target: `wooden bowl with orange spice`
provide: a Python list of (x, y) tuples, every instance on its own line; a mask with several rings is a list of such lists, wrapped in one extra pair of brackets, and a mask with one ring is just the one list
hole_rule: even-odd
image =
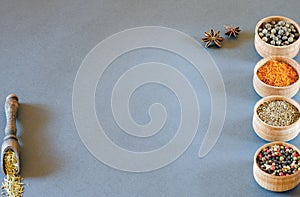
[(300, 67), (298, 63), (294, 60), (290, 58), (282, 56), (269, 56), (271, 57), (264, 58), (257, 63), (254, 69), (253, 85), (256, 92), (262, 97), (273, 95), (279, 95), (287, 97), (292, 97), (298, 92), (300, 85), (299, 74), (300, 76)]

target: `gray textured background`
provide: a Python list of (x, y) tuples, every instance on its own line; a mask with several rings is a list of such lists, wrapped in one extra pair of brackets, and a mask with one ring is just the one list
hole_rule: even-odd
[[(89, 0), (85, 1), (73, 0), (24, 0), (20, 1), (8, 0), (0, 0), (0, 103), (4, 103), (6, 95), (14, 92), (19, 96), (21, 104), (19, 112), (18, 126), (22, 143), (22, 174), (26, 180), (25, 197), (42, 196), (156, 196), (275, 196), (279, 194), (266, 191), (257, 185), (252, 175), (253, 156), (257, 148), (266, 142), (257, 137), (253, 131), (251, 123), (253, 107), (259, 98), (252, 88), (252, 74), (255, 63), (261, 59), (255, 50), (253, 42), (254, 36), (254, 28), (258, 20), (269, 15), (284, 15), (300, 22), (299, 13), (300, 1), (296, 0), (285, 1), (231, 0), (224, 1), (208, 0), (197, 1), (157, 0), (150, 1), (124, 0), (103, 1)], [(194, 73), (191, 65), (180, 65), (200, 95), (204, 95), (199, 99), (202, 114), (198, 133), (192, 144), (180, 158), (169, 166), (156, 171), (145, 173), (126, 173), (111, 168), (98, 161), (90, 154), (82, 143), (76, 130), (72, 115), (72, 88), (76, 73), (84, 57), (99, 42), (109, 36), (122, 30), (137, 26), (154, 25), (170, 27), (184, 32), (200, 40), (203, 32), (213, 28), (223, 30), (222, 24), (239, 25), (243, 31), (237, 40), (226, 40), (222, 49), (212, 48), (208, 49), (222, 73), (226, 88), (228, 109), (223, 132), (212, 152), (202, 160), (197, 155), (207, 124), (209, 115), (207, 89), (201, 77)], [(170, 56), (148, 50), (141, 50), (134, 54), (130, 54), (114, 63), (107, 72), (103, 80), (97, 91), (96, 103), (99, 118), (107, 128), (115, 128), (114, 122), (110, 118), (110, 112), (105, 107), (105, 91), (118, 71), (113, 67), (136, 61), (147, 61), (147, 57), (152, 54), (156, 59), (162, 58), (169, 59), (169, 63), (179, 63)], [(168, 90), (153, 86), (147, 86), (142, 90), (138, 90), (132, 101), (133, 115), (139, 123), (147, 122), (143, 108), (144, 101), (147, 107), (147, 98), (163, 101), (175, 116), (167, 123), (176, 129), (176, 115), (178, 111), (174, 97)], [(118, 143), (133, 149), (145, 148), (150, 149), (165, 143), (164, 139), (168, 139), (168, 135), (152, 144), (140, 144), (130, 147), (130, 140), (122, 141), (120, 136), (110, 134)], [(5, 123), (4, 108), (0, 108), (0, 128), (4, 131)], [(284, 194), (292, 196), (300, 196), (300, 187)], [(299, 147), (300, 138), (298, 137), (290, 142)], [(299, 93), (294, 98), (299, 102)], [(295, 59), (300, 62), (299, 54)], [(172, 129), (168, 133), (172, 136)], [(2, 131), (0, 138), (4, 137)]]

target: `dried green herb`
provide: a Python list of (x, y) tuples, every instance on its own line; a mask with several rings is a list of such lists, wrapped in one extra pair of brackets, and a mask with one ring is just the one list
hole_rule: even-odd
[(271, 101), (268, 101), (260, 105), (257, 110), (257, 113), (260, 119), (267, 124), (273, 126), (288, 126), (292, 124), (298, 120), (300, 115), (298, 110), (295, 106), (288, 102), (283, 100), (275, 100)]

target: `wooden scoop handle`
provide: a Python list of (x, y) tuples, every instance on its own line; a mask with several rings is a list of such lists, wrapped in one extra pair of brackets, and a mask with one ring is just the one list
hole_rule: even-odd
[(18, 97), (14, 94), (9, 94), (6, 99), (5, 105), (6, 121), (7, 119), (5, 130), (5, 137), (14, 138), (16, 138), (17, 129), (16, 124), (16, 117), (19, 104), (18, 103)]

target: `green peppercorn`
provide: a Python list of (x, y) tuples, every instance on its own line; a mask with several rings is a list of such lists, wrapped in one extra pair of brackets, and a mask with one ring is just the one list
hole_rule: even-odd
[(260, 38), (265, 42), (272, 45), (277, 46), (282, 46), (291, 44), (295, 42), (299, 37), (299, 33), (295, 27), (295, 26), (287, 22), (283, 21), (277, 21), (279, 22), (273, 21), (269, 21), (271, 22), (263, 23), (258, 29), (258, 33)]

